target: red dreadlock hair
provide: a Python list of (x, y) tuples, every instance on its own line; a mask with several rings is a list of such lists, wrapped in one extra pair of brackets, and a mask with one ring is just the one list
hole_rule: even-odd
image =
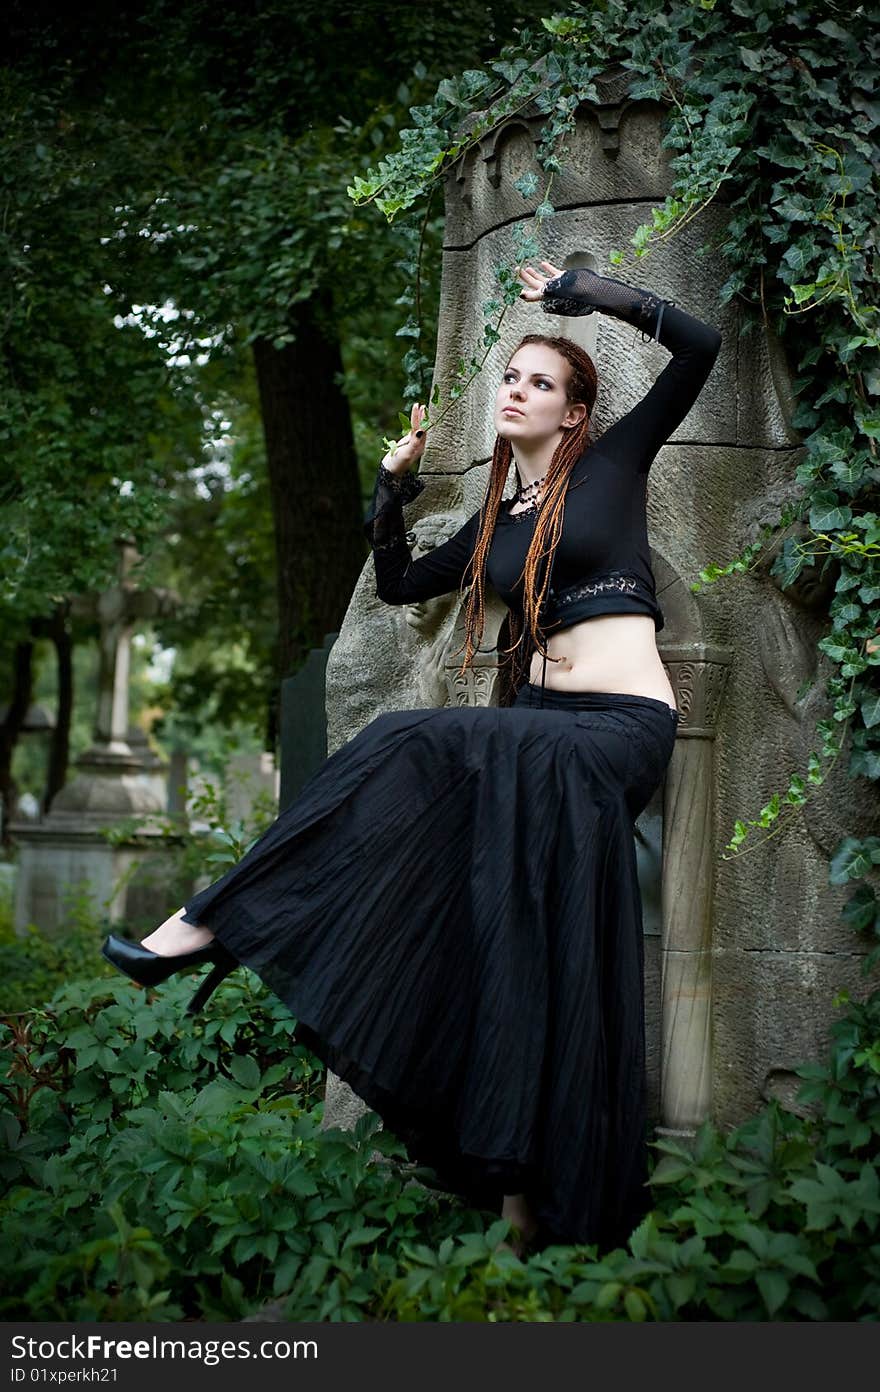
[[(518, 687), (524, 677), (531, 652), (527, 639), (543, 652), (546, 644), (537, 619), (546, 594), (553, 554), (561, 536), (566, 489), (571, 472), (586, 448), (598, 382), (596, 366), (587, 351), (565, 337), (530, 334), (521, 339), (508, 361), (525, 345), (542, 344), (552, 348), (568, 362), (570, 370), (565, 392), (569, 403), (585, 403), (586, 415), (576, 426), (566, 429), (552, 457), (547, 474), (533, 537), (524, 564), (523, 621), (511, 610), (508, 621), (512, 645), (500, 651), (511, 689)], [(465, 610), (465, 656), (458, 675), (464, 675), (482, 641), (485, 618), (485, 585), (486, 561), (513, 457), (510, 441), (496, 435), (489, 478), (482, 506), (481, 523), (473, 555), (461, 585), (471, 587)], [(546, 557), (547, 563), (538, 589), (538, 567)]]

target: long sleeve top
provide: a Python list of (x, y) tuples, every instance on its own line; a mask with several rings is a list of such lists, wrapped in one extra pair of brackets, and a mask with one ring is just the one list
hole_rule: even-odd
[[(673, 356), (641, 401), (585, 449), (572, 471), (566, 490), (562, 532), (554, 555), (541, 624), (545, 633), (561, 630), (585, 618), (608, 613), (646, 613), (653, 616), (657, 632), (665, 626), (651, 567), (646, 518), (646, 484), (650, 466), (661, 446), (686, 417), (708, 377), (721, 345), (721, 333), (670, 302), (587, 271), (570, 271), (545, 286), (544, 307), (549, 313), (582, 314), (598, 309), (653, 330), (653, 335)], [(381, 465), (364, 528), (373, 548), (378, 598), (392, 604), (413, 603), (459, 590), (475, 548), (483, 508), (478, 508), (452, 537), (425, 555), (413, 560), (406, 538), (402, 507), (424, 489), (424, 482), (410, 472), (396, 477)], [(512, 497), (502, 503), (487, 556), (487, 578), (503, 602), (522, 616), (524, 565), (539, 506), (511, 514)]]

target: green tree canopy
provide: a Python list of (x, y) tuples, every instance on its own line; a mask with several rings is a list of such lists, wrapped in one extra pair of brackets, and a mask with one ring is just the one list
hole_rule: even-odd
[[(413, 8), (404, 4), (281, 3), (97, 5), (84, 12), (14, 0), (7, 16), (11, 37), (2, 71), (5, 220), (0, 235), (9, 304), (1, 331), (3, 387), (10, 405), (3, 428), (5, 527), (0, 582), (17, 637), (68, 593), (109, 583), (116, 565), (114, 536), (129, 533), (144, 556), (143, 578), (173, 583), (201, 603), (207, 624), (236, 631), (242, 608), (219, 548), (193, 544), (218, 508), (235, 512), (235, 487), (200, 499), (198, 473), (214, 448), (210, 430), (220, 404), (266, 482), (260, 498), (272, 511), (276, 574), (267, 578), (259, 545), (252, 556), (263, 578), (251, 600), (260, 617), (241, 636), (254, 647), (264, 697), (326, 631), (337, 627), (365, 557), (355, 436), (367, 446), (363, 416), (352, 430), (350, 401), (373, 413), (371, 466), (403, 384), (399, 367), (373, 340), (396, 330), (394, 301), (411, 294), (413, 231), (354, 211), (345, 189), (364, 159), (391, 146), (410, 103), (427, 96), (448, 64), (492, 51), (498, 18), (511, 19), (499, 3)], [(420, 303), (428, 352), (435, 332), (436, 278)], [(233, 705), (254, 707), (254, 690), (241, 679)], [(436, 251), (439, 220), (433, 218), (426, 245)], [(377, 375), (368, 388), (357, 379), (361, 367)]]

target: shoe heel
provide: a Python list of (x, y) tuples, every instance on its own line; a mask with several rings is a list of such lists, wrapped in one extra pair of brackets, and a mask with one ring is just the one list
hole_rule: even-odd
[(199, 1012), (215, 989), (236, 967), (238, 963), (232, 956), (221, 958), (203, 980), (192, 998), (186, 1010), (186, 1014), (192, 1016)]

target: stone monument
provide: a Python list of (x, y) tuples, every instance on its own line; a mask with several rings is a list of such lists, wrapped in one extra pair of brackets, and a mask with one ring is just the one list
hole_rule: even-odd
[(129, 741), (129, 664), (132, 633), (138, 620), (160, 617), (173, 611), (180, 599), (170, 590), (154, 588), (137, 589), (129, 577), (137, 553), (131, 541), (120, 540), (118, 584), (101, 593), (73, 598), (73, 614), (98, 620), (100, 628), (97, 714), (90, 748), (76, 761), (74, 776), (55, 796), (46, 815), (39, 824), (12, 823), (10, 828), (19, 850), (14, 923), (18, 930), (33, 923), (49, 933), (64, 924), (66, 896), (85, 891), (96, 915), (109, 921), (128, 921), (168, 915), (168, 845), (154, 826), (135, 826), (125, 844), (112, 847), (101, 833), (133, 818), (136, 822), (166, 811), (165, 799), (156, 782), (155, 756), (134, 751)]
[[(828, 885), (828, 851), (843, 832), (868, 833), (874, 809), (850, 779), (837, 799), (827, 787), (771, 845), (737, 859), (722, 854), (737, 819), (755, 813), (806, 761), (815, 713), (828, 711), (815, 647), (824, 623), (813, 594), (779, 590), (765, 567), (694, 594), (700, 568), (740, 553), (781, 498), (796, 496), (800, 441), (789, 424), (792, 393), (782, 347), (765, 333), (741, 342), (739, 307), (718, 302), (728, 268), (698, 250), (729, 216), (721, 196), (642, 261), (614, 270), (608, 261), (670, 191), (669, 153), (661, 149), (663, 107), (651, 100), (630, 100), (624, 72), (611, 72), (598, 82), (599, 101), (580, 108), (565, 170), (553, 182), (557, 215), (544, 226), (540, 256), (561, 267), (586, 265), (656, 292), (718, 327), (725, 338), (712, 374), (694, 407), (651, 466), (647, 503), (653, 567), (666, 624), (657, 641), (680, 711), (679, 735), (666, 780), (635, 827), (645, 910), (646, 1014), (651, 1112), (657, 1131), (688, 1136), (709, 1115), (721, 1126), (738, 1123), (772, 1095), (791, 1102), (796, 1064), (824, 1053), (837, 989), (865, 996), (858, 947), (839, 916), (850, 889)], [(508, 311), (500, 339), (479, 379), (430, 435), (419, 473), (428, 486), (404, 512), (412, 542), (426, 543), (460, 525), (482, 500), (493, 443), (492, 402), (501, 370), (517, 340), (527, 332), (565, 333), (591, 351), (599, 369), (598, 430), (604, 429), (641, 399), (669, 360), (667, 349), (607, 315), (550, 319), (523, 301)], [(332, 752), (384, 709), (452, 703), (496, 703), (495, 672), (477, 668), (460, 687), (448, 651), (458, 646), (459, 597), (450, 594), (418, 607), (416, 619), (376, 600), (372, 562), (368, 560), (327, 666), (328, 749)], [(537, 167), (534, 147), (544, 116), (528, 110), (508, 120), (459, 160), (447, 180), (447, 214), (436, 372), (444, 397), (457, 359), (470, 357), (481, 337), (480, 305), (493, 296), (493, 265), (511, 259), (510, 225), (532, 214), (513, 181)], [(328, 1080), (326, 1124), (345, 1124), (363, 1107), (332, 1074)], [(503, 610), (499, 601), (487, 617), (484, 645), (496, 641)]]

